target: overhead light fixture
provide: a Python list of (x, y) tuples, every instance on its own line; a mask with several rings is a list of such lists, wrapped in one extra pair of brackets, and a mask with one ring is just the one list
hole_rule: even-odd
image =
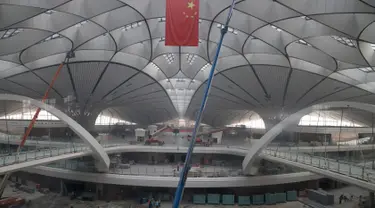
[(186, 59), (189, 64), (192, 65), (193, 65), (194, 61), (195, 61), (196, 55), (194, 54), (187, 54), (187, 55)]
[[(236, 35), (238, 34), (238, 31), (231, 27), (228, 27), (228, 32)], [(225, 27), (225, 26), (219, 23), (217, 24), (217, 28), (222, 29)]]
[(272, 28), (279, 32), (283, 31), (283, 30), (273, 25), (271, 25)]
[(123, 26), (122, 28), (122, 31), (128, 31), (128, 30), (136, 28), (142, 25), (144, 23), (141, 21), (133, 23)]
[(300, 16), (301, 18), (307, 20), (311, 20), (311, 18), (307, 16)]
[(208, 68), (211, 67), (211, 64), (208, 63), (206, 64), (202, 67), (200, 71), (206, 71), (204, 70)]
[(168, 64), (172, 64), (173, 63), (175, 58), (174, 55), (175, 54), (169, 53), (167, 54), (165, 54), (163, 55), (168, 63)]
[(150, 65), (155, 68), (155, 69), (160, 70), (160, 69), (155, 63), (151, 62)]

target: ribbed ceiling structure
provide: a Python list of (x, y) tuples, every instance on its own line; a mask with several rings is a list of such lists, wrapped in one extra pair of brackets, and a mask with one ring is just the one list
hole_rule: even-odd
[[(179, 117), (193, 118), (199, 105), (220, 34), (220, 29), (225, 20), (231, 0), (200, 0), (200, 18), (199, 47), (166, 47), (164, 43), (165, 17), (165, 0), (0, 0), (0, 88), (2, 93), (15, 93), (41, 99), (59, 64), (64, 60), (67, 52), (74, 51), (76, 57), (68, 59), (51, 94), (64, 109), (64, 100), (72, 97), (81, 110), (99, 112), (108, 108), (114, 109), (125, 120), (146, 124), (164, 121)], [(370, 0), (238, 0), (228, 33), (225, 39), (216, 70), (216, 74), (203, 122), (216, 126), (232, 123), (244, 117), (249, 112), (271, 109), (275, 112), (292, 112), (309, 105), (325, 101), (346, 100), (375, 103), (375, 54), (374, 50), (375, 36), (375, 2)]]

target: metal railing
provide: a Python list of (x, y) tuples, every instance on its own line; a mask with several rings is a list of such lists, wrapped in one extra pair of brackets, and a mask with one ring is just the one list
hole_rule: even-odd
[(291, 161), (300, 163), (308, 165), (322, 169), (349, 176), (358, 179), (373, 183), (375, 182), (375, 171), (365, 166), (356, 164), (352, 162), (344, 161), (346, 160), (333, 159), (325, 157), (316, 156), (304, 153), (297, 152), (291, 151), (281, 151), (268, 148), (262, 151), (264, 154), (284, 159)]
[[(130, 165), (125, 168), (117, 167), (113, 167), (109, 169), (109, 174), (125, 175), (148, 176), (173, 177), (178, 177), (180, 172), (177, 169), (175, 165), (158, 165)], [(242, 167), (215, 166), (203, 167), (205, 166), (199, 168), (193, 168), (189, 173), (188, 177), (231, 177), (242, 176)], [(89, 163), (73, 161), (65, 161), (46, 165), (49, 167), (72, 170), (82, 172), (97, 172), (93, 163)]]

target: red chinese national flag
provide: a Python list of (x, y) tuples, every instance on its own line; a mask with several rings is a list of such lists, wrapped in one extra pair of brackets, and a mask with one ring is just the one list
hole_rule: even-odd
[(199, 28), (199, 0), (166, 0), (166, 24), (165, 45), (172, 46), (198, 46), (199, 40), (198, 36)]

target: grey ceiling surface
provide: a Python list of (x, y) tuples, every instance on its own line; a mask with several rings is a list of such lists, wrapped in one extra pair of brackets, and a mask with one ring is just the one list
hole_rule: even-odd
[[(75, 51), (75, 58), (67, 59), (49, 97), (62, 101), (68, 97), (73, 97), (79, 108), (88, 111), (100, 111), (110, 108), (116, 115), (133, 122), (147, 124), (164, 121), (178, 117), (194, 118), (199, 106), (220, 35), (220, 25), (224, 24), (231, 0), (200, 0), (199, 47), (169, 47), (164, 45), (165, 25), (165, 0), (28, 0), (0, 0), (0, 92), (19, 94), (40, 99), (55, 73), (59, 64), (64, 61), (66, 52)], [(293, 112), (309, 105), (326, 101), (349, 100), (375, 104), (375, 50), (375, 4), (366, 0), (238, 0), (218, 62), (213, 86), (203, 122), (216, 126), (224, 125), (240, 120), (251, 112), (261, 112), (266, 109)]]

